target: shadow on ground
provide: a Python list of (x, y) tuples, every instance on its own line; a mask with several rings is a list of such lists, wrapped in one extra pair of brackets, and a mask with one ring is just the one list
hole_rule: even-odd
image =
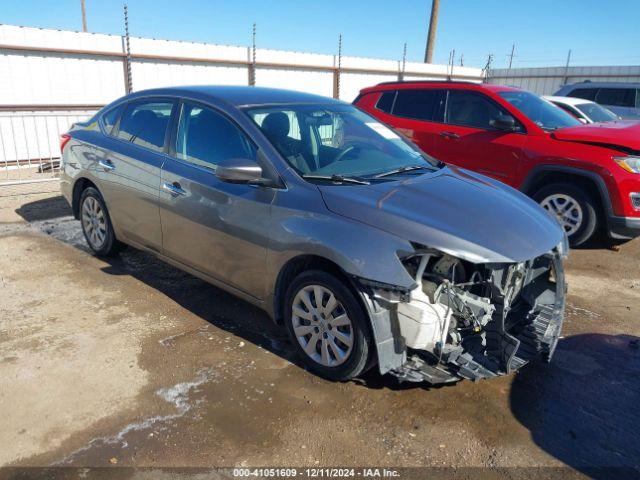
[(561, 461), (594, 478), (640, 478), (640, 353), (638, 337), (626, 335), (582, 334), (561, 340), (551, 364), (532, 365), (524, 369), (516, 378), (512, 386), (510, 403), (514, 416), (531, 432), (532, 438), (538, 446)]
[(72, 213), (70, 206), (62, 196), (57, 196), (55, 197), (47, 198), (24, 204), (15, 210), (17, 214), (21, 216), (25, 221), (30, 223), (32, 222), (48, 220), (59, 218), (71, 215)]

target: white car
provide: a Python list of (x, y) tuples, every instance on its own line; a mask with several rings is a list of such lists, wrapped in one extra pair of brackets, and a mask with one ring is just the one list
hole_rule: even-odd
[(592, 101), (580, 98), (556, 96), (545, 96), (544, 98), (569, 113), (583, 123), (587, 124), (601, 122), (615, 121), (621, 119), (616, 114), (604, 107)]

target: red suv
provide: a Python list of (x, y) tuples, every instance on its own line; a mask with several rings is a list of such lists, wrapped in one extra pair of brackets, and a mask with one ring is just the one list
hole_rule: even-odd
[(612, 238), (627, 239), (640, 235), (640, 122), (624, 121), (584, 125), (561, 109), (532, 93), (504, 86), (458, 82), (421, 82), (384, 83), (361, 91), (354, 104), (407, 136), (427, 153), (443, 161), (493, 177), (525, 192), (556, 216), (565, 229), (572, 245), (576, 246), (588, 241), (599, 227), (605, 228)]

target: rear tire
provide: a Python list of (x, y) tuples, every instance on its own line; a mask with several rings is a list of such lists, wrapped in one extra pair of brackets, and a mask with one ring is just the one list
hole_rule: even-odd
[(349, 380), (363, 373), (369, 365), (368, 361), (372, 346), (368, 317), (355, 296), (345, 284), (332, 275), (325, 272), (312, 270), (301, 274), (292, 281), (285, 295), (284, 316), (285, 324), (292, 342), (298, 354), (309, 370), (324, 378), (335, 381)]
[(84, 236), (90, 248), (97, 256), (104, 257), (114, 255), (123, 249), (124, 245), (116, 239), (108, 211), (104, 201), (98, 190), (92, 187), (87, 187), (81, 194), (79, 205), (79, 217)]
[(579, 186), (566, 183), (556, 183), (545, 186), (536, 192), (532, 197), (544, 208), (557, 218), (567, 234), (569, 242), (572, 247), (580, 246), (592, 238), (600, 223), (600, 218), (597, 201), (587, 192)]

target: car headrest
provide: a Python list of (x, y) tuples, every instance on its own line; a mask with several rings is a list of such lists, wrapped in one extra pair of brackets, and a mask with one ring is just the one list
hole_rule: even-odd
[(290, 125), (289, 117), (284, 112), (272, 112), (265, 117), (262, 123), (262, 127), (268, 135), (277, 138), (281, 138), (289, 135)]

